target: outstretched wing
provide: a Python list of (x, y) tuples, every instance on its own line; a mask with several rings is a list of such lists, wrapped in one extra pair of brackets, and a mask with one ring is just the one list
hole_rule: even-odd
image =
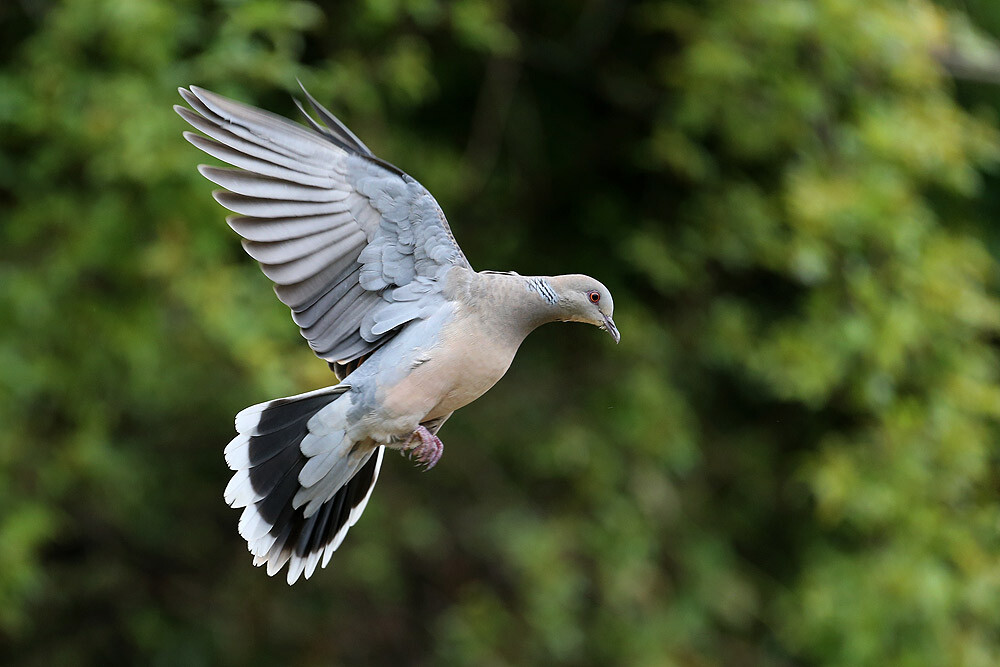
[(226, 220), (243, 238), (244, 250), (259, 262), (263, 271), (275, 284), (276, 296), (290, 308), (304, 338), (318, 356), (334, 364), (347, 364), (374, 350), (405, 323), (428, 315), (442, 304), (441, 288), (444, 274), (455, 265), (469, 267), (469, 263), (455, 241), (441, 208), (425, 188), (400, 170), (372, 155), (366, 146), (306, 92), (307, 98), (325, 126), (308, 117), (311, 129), (276, 115), (193, 86), (178, 91), (191, 108), (174, 106), (179, 115), (207, 137), (185, 131), (184, 137), (199, 149), (237, 168), (199, 167), (201, 174), (226, 189), (213, 193), (218, 202), (237, 214)]

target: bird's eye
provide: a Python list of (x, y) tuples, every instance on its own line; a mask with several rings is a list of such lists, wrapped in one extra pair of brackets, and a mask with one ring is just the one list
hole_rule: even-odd
[(589, 300), (593, 303), (597, 304), (600, 300), (600, 293), (597, 291), (589, 291), (588, 294)]

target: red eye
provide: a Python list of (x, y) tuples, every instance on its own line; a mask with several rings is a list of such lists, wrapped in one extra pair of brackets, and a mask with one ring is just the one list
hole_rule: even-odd
[(588, 291), (589, 300), (593, 303), (597, 304), (600, 300), (600, 293), (596, 291)]

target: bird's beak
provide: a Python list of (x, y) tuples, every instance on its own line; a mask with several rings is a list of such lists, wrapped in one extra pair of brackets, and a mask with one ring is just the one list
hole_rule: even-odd
[(603, 316), (604, 323), (601, 328), (609, 333), (613, 338), (616, 344), (620, 342), (620, 334), (612, 318), (608, 316)]

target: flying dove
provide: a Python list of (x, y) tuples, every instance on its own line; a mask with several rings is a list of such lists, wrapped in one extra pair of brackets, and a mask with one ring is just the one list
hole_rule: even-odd
[(303, 89), (319, 123), (297, 102), (310, 127), (194, 86), (178, 91), (190, 107), (174, 106), (182, 118), (206, 136), (184, 132), (189, 143), (235, 168), (198, 166), (203, 176), (224, 188), (212, 194), (219, 203), (237, 214), (226, 218), (250, 256), (257, 260), (314, 353), (328, 362), (340, 384), (248, 407), (235, 417), (237, 435), (225, 449), (225, 460), (235, 473), (223, 494), (230, 507), (244, 508), (238, 525), (256, 564), (273, 576), (287, 563), (289, 585), (325, 566), (364, 510), (378, 476), (386, 447), (402, 451), (429, 469), (439, 461), (444, 446), (436, 434), (453, 412), (483, 395), (506, 373), (521, 342), (536, 327), (555, 320), (596, 324), (618, 341), (611, 295), (603, 284), (585, 275), (526, 277), (514, 272), (474, 271), (454, 238), (442, 210), (429, 192), (409, 175), (373, 154), (353, 133)]

